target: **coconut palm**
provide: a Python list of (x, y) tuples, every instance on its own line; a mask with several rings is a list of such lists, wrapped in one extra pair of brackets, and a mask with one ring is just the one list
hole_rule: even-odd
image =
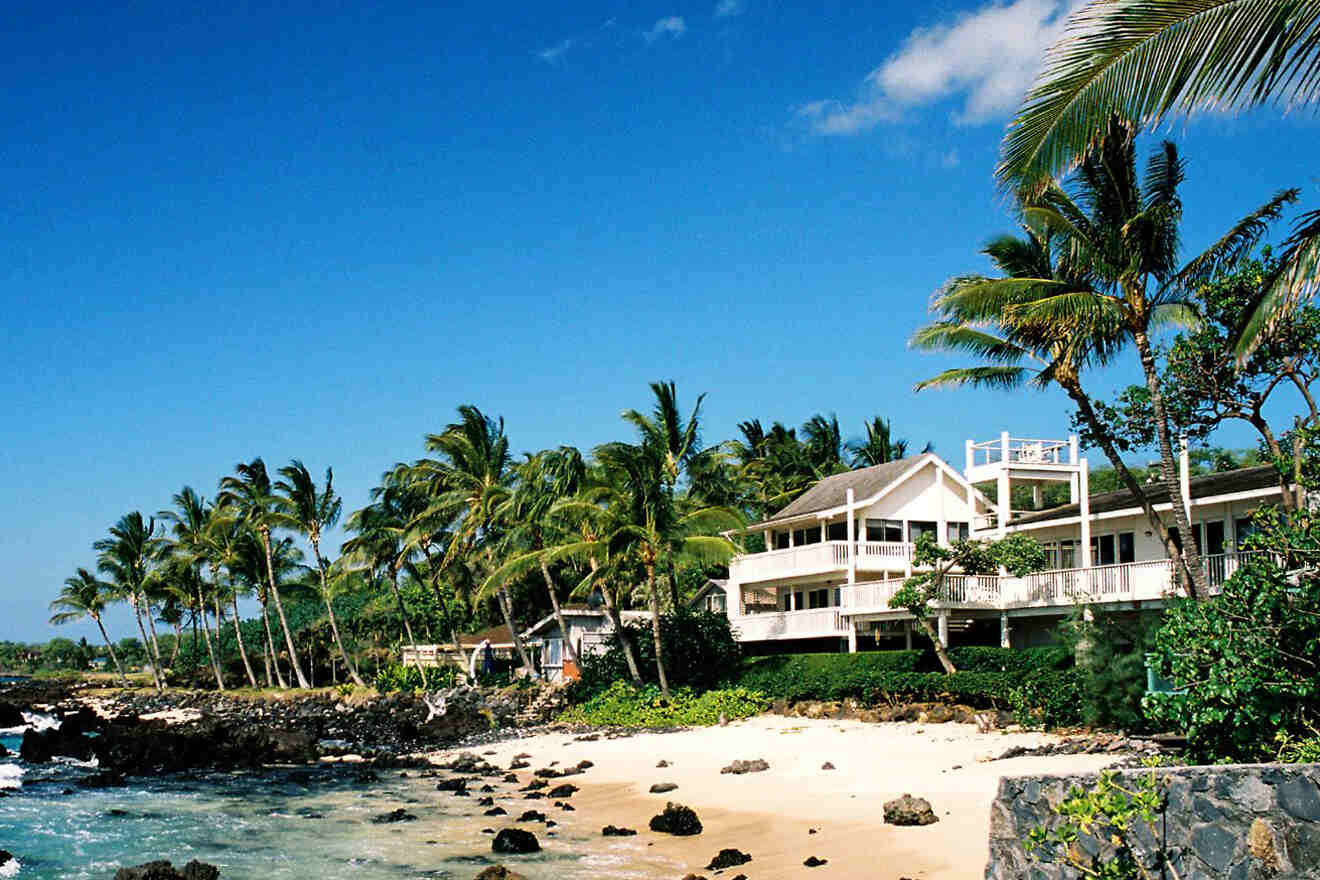
[[(247, 651), (241, 627), (241, 617), (239, 609), (240, 587), (234, 569), (241, 564), (240, 543), (245, 532), (243, 525), (214, 511), (203, 537), (212, 585), (212, 598), (217, 624), (217, 643), (222, 616), (221, 606), (224, 601), (232, 602), (232, 620), (237, 646), (249, 685), (254, 688), (258, 686)], [(220, 574), (222, 569), (227, 573), (227, 583), (222, 584)]]
[[(225, 691), (223, 675), (212, 638), (207, 614), (206, 585), (201, 576), (201, 567), (210, 561), (208, 535), (212, 518), (212, 511), (201, 497), (190, 487), (186, 486), (173, 496), (174, 509), (160, 511), (157, 515), (163, 522), (172, 523), (170, 541), (166, 551), (194, 568), (197, 577), (192, 581), (196, 592), (188, 599), (194, 603), (195, 613), (199, 618), (210, 662), (219, 690)], [(210, 590), (217, 589), (214, 566)]]
[(112, 586), (100, 580), (85, 568), (78, 568), (75, 576), (67, 579), (57, 598), (50, 603), (50, 610), (55, 612), (50, 619), (51, 624), (60, 625), (90, 617), (97, 625), (122, 683), (127, 688), (128, 681), (113, 644), (109, 638), (103, 623), (102, 615), (112, 593)]
[(374, 580), (380, 571), (389, 585), (396, 604), (402, 630), (410, 646), (416, 643), (399, 586), (399, 573), (405, 561), (403, 539), (409, 517), (404, 511), (399, 497), (400, 493), (388, 487), (382, 487), (374, 490), (375, 499), (371, 504), (351, 514), (347, 522), (347, 529), (354, 534), (341, 545), (341, 554), (350, 561), (368, 567)]
[[(109, 536), (94, 543), (93, 548), (99, 552), (97, 570), (109, 577), (116, 593), (127, 600), (134, 613), (143, 642), (150, 655), (154, 683), (158, 690), (163, 690), (165, 682), (155, 630), (153, 608), (146, 590), (148, 575), (159, 551), (160, 543), (154, 519), (145, 520), (139, 511), (133, 511), (121, 517), (109, 531)], [(144, 628), (144, 616), (147, 622)]]
[[(865, 424), (866, 435), (864, 439), (847, 444), (846, 449), (852, 455), (851, 466), (857, 468), (873, 466), (901, 459), (907, 456), (909, 443), (906, 439), (893, 438), (891, 422), (877, 415)], [(922, 451), (929, 452), (934, 448), (928, 442)]]
[(661, 636), (657, 565), (663, 559), (678, 559), (706, 564), (727, 562), (736, 549), (726, 537), (709, 534), (721, 528), (730, 529), (742, 524), (740, 518), (730, 510), (702, 509), (679, 515), (666, 488), (665, 477), (666, 462), (662, 450), (645, 442), (641, 444), (612, 443), (596, 448), (594, 457), (601, 465), (616, 516), (610, 532), (602, 536), (601, 542), (611, 561), (630, 557), (646, 574), (645, 588), (650, 608), (658, 678), (663, 693), (669, 693)]
[(300, 688), (310, 688), (299, 658), (276, 583), (272, 551), (272, 530), (278, 523), (274, 508), (273, 488), (264, 461), (259, 457), (247, 463), (239, 462), (235, 468), (236, 474), (222, 478), (217, 504), (254, 529), (259, 535), (264, 553), (268, 595), (275, 607), (289, 654), (289, 660)]
[[(453, 533), (440, 566), (445, 571), (461, 561), (471, 562), (481, 558), (492, 570), (494, 549), (499, 539), (497, 510), (510, 494), (513, 477), (512, 461), (502, 418), (492, 418), (471, 404), (458, 407), (460, 420), (447, 426), (444, 432), (426, 436), (427, 451), (440, 455), (438, 459), (423, 459), (410, 467), (410, 480), (426, 488), (428, 507), (414, 519), (424, 525), (423, 531), (430, 534), (439, 522), (453, 523)], [(497, 601), (523, 668), (530, 671), (533, 667), (513, 617), (512, 602), (507, 590), (503, 586), (496, 591)]]
[(794, 429), (775, 421), (767, 432), (759, 420), (753, 419), (738, 424), (742, 439), (729, 442), (740, 479), (747, 485), (752, 511), (758, 517), (768, 516), (790, 503), (820, 479)]
[(282, 519), (286, 525), (306, 535), (313, 550), (320, 584), (320, 592), (325, 606), (333, 637), (346, 669), (356, 685), (365, 686), (355, 664), (344, 647), (332, 603), (327, 578), (327, 563), (320, 551), (320, 541), (324, 529), (332, 527), (337, 523), (342, 511), (342, 500), (333, 490), (333, 471), (327, 467), (323, 491), (319, 490), (311, 474), (302, 462), (296, 459), (279, 470), (282, 479), (273, 484), (277, 494), (275, 502)]
[[(1203, 109), (1234, 110), (1270, 103), (1290, 108), (1316, 104), (1320, 97), (1320, 1), (1311, 0), (1094, 0), (1071, 16), (1061, 41), (1048, 54), (1046, 66), (1005, 135), (997, 175), (1008, 186), (1036, 185), (1081, 165), (1086, 155), (1098, 145), (1112, 116), (1143, 127)], [(1237, 346), (1243, 360), (1288, 310), (1315, 293), (1320, 275), (1320, 210), (1300, 217), (1283, 251), (1279, 267), (1245, 327)]]

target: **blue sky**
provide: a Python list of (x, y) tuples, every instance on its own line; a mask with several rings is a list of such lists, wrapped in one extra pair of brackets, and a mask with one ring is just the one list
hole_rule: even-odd
[[(836, 412), (850, 434), (879, 412), (916, 443), (930, 440), (956, 463), (965, 436), (1065, 434), (1068, 414), (1055, 394), (911, 393), (911, 384), (947, 364), (905, 350), (932, 293), (948, 275), (986, 268), (977, 248), (1011, 223), (990, 177), (1002, 127), (1062, 22), (1064, 4), (1042, 0), (995, 4), (785, 4), (755, 0), (644, 3), (353, 5), (103, 3), (51, 13), (46, 3), (11, 6), (0, 42), (0, 184), (5, 192), (0, 287), (6, 343), (0, 351), (0, 404), (9, 426), (0, 453), (0, 638), (48, 639), (45, 604), (122, 512), (158, 510), (185, 483), (208, 495), (235, 462), (260, 454), (275, 466), (297, 455), (316, 471), (332, 464), (349, 510), (361, 505), (383, 468), (420, 454), (423, 433), (441, 430), (464, 401), (505, 417), (515, 450), (626, 437), (619, 410), (648, 405), (647, 381), (673, 378), (687, 400), (706, 391), (706, 440), (720, 441), (748, 417), (799, 423), (816, 411)], [(1207, 117), (1172, 130), (1189, 160), (1186, 239), (1191, 249), (1281, 186), (1298, 185), (1313, 208), (1315, 120), (1263, 112), (1244, 118)], [(1093, 380), (1103, 387), (1131, 378), (1121, 369)]]

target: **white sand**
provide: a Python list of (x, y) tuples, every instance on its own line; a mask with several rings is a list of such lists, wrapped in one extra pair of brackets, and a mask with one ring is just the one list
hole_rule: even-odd
[[(982, 876), (988, 852), (989, 811), (1001, 775), (1095, 771), (1115, 761), (1112, 755), (1032, 757), (986, 762), (1013, 745), (1036, 746), (1057, 738), (1034, 733), (978, 733), (973, 725), (826, 721), (767, 715), (725, 726), (577, 743), (569, 733), (552, 733), (471, 750), (506, 768), (517, 753), (531, 753), (530, 768), (519, 773), (525, 782), (533, 769), (549, 765), (567, 766), (589, 758), (596, 766), (569, 780), (583, 789), (573, 799), (576, 821), (597, 826), (612, 824), (638, 829), (639, 835), (620, 845), (647, 846), (646, 858), (710, 876), (704, 867), (721, 848), (735, 847), (753, 855), (753, 862), (722, 874), (728, 878), (742, 871), (759, 880), (804, 876), (803, 860), (812, 855), (829, 861), (808, 876), (968, 880)], [(941, 821), (925, 827), (901, 828), (883, 824), (883, 803), (906, 792), (929, 800)], [(706, 828), (700, 836), (680, 838), (648, 831), (647, 823), (670, 800), (694, 808)], [(769, 771), (743, 775), (721, 774), (719, 770), (735, 759), (761, 759), (770, 763)], [(649, 787), (656, 782), (675, 782), (679, 788), (667, 794), (649, 794)], [(445, 752), (434, 758), (447, 761), (457, 752)], [(668, 769), (654, 767), (661, 758), (670, 762)], [(838, 769), (821, 770), (827, 760)], [(658, 871), (655, 876), (683, 876)]]

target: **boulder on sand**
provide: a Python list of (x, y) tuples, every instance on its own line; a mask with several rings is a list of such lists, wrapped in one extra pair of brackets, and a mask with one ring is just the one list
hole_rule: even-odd
[(492, 851), (499, 854), (524, 854), (538, 852), (541, 848), (537, 839), (533, 833), (525, 830), (514, 828), (501, 829), (492, 842)]
[(615, 836), (619, 837), (628, 836), (633, 836), (637, 834), (636, 829), (618, 827), (611, 824), (603, 827), (602, 832), (602, 836), (611, 837)]
[(721, 769), (721, 774), (733, 774), (738, 775), (755, 772), (763, 772), (769, 769), (769, 765), (764, 759), (754, 759), (749, 761), (741, 760), (736, 760), (729, 765)]
[(735, 867), (752, 861), (750, 854), (744, 853), (735, 848), (724, 848), (716, 855), (706, 867), (709, 870), (716, 871), (731, 867)]
[(702, 833), (703, 827), (696, 813), (689, 807), (669, 802), (662, 813), (652, 818), (649, 824), (650, 830), (680, 836), (690, 836)]
[(483, 869), (473, 880), (528, 880), (525, 876), (510, 870), (502, 865), (494, 865)]
[(900, 826), (919, 826), (931, 824), (939, 821), (929, 802), (922, 798), (916, 798), (906, 793), (899, 798), (883, 803), (884, 823)]
[(649, 792), (655, 794), (661, 794), (673, 791), (678, 788), (677, 784), (671, 782), (655, 783), (650, 787)]

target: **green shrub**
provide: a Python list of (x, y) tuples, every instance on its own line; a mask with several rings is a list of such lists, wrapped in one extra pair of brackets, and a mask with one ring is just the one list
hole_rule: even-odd
[(1156, 639), (1156, 672), (1180, 690), (1176, 693), (1147, 695), (1145, 705), (1148, 717), (1186, 733), (1194, 755), (1202, 760), (1247, 762), (1273, 758), (1278, 734), (1304, 738), (1320, 719), (1320, 676), (1316, 675), (1315, 658), (1320, 639), (1320, 578), (1313, 567), (1320, 549), (1320, 516), (1306, 512), (1293, 513), (1291, 522), (1275, 511), (1265, 510), (1255, 516), (1256, 531), (1251, 548), (1273, 550), (1289, 568), (1303, 569), (1293, 576), (1270, 556), (1254, 557), (1225, 582), (1220, 596), (1208, 600), (1180, 602), (1169, 611)]
[(1091, 725), (1120, 728), (1131, 732), (1146, 732), (1151, 726), (1142, 707), (1147, 685), (1146, 654), (1154, 649), (1154, 637), (1162, 619), (1156, 612), (1134, 618), (1114, 615), (1098, 615), (1092, 623), (1081, 619), (1070, 620), (1061, 626), (1061, 634), (1077, 656), (1077, 667), (1081, 683), (1081, 715), (1084, 722)]
[(395, 663), (383, 667), (378, 671), (374, 682), (376, 689), (382, 693), (395, 692), (413, 692), (425, 689), (431, 690), (452, 687), (457, 679), (458, 670), (450, 665), (426, 670), (425, 678), (418, 666), (406, 666), (400, 663)]
[(1033, 674), (1022, 677), (1009, 688), (1007, 696), (1009, 711), (1013, 714), (1016, 721), (1024, 727), (1048, 729), (1075, 724), (1082, 720), (1081, 707), (1082, 688), (1079, 674), (1074, 670), (1059, 671)]
[(1000, 671), (1025, 675), (1040, 671), (1064, 669), (1072, 666), (1073, 652), (1065, 645), (1052, 646), (1018, 649), (981, 646), (961, 646), (948, 648), (949, 657), (960, 671)]
[(922, 658), (922, 652), (913, 650), (868, 652), (852, 654), (812, 654), (767, 656), (744, 661), (741, 672), (736, 679), (738, 686), (760, 691), (774, 698), (793, 700), (801, 699), (840, 700), (849, 698), (867, 700), (873, 699), (873, 692), (887, 673), (915, 673)]
[(611, 686), (561, 715), (560, 720), (573, 723), (614, 726), (659, 727), (713, 725), (723, 716), (729, 721), (745, 718), (766, 711), (770, 701), (762, 694), (744, 689), (712, 690), (699, 694), (687, 688), (677, 689), (666, 699), (655, 685), (639, 688), (626, 682), (616, 682)]
[[(688, 687), (698, 690), (706, 690), (717, 686), (730, 669), (736, 669), (741, 658), (741, 649), (734, 636), (727, 615), (685, 609), (661, 616), (660, 626), (666, 661), (666, 674), (671, 688)], [(602, 654), (582, 657), (581, 676), (571, 695), (575, 702), (584, 700), (605, 690), (615, 683), (631, 679), (623, 649), (616, 636), (612, 636)], [(646, 684), (658, 684), (655, 660), (654, 642), (650, 619), (624, 625), (636, 649), (639, 671)]]

